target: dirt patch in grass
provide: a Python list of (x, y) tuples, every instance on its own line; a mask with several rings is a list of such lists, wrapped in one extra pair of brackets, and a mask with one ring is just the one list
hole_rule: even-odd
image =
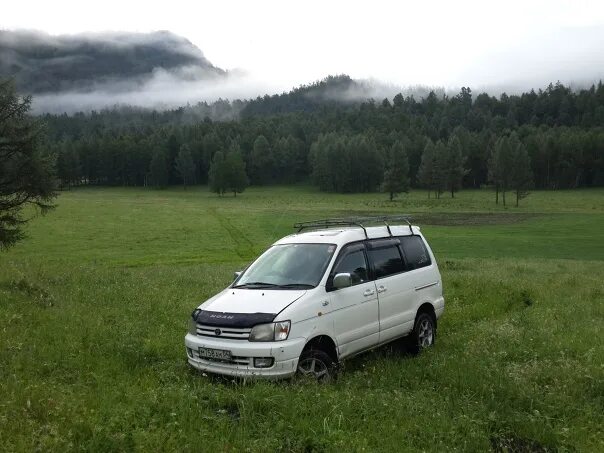
[[(491, 225), (512, 224), (532, 219), (540, 216), (540, 214), (530, 213), (506, 213), (474, 212), (461, 212), (457, 213), (445, 212), (440, 212), (436, 213), (407, 213), (413, 225), (466, 226), (474, 226)], [(341, 211), (337, 214), (330, 217), (342, 219), (356, 219), (366, 217), (380, 217), (386, 215), (400, 215), (395, 213), (380, 213), (360, 211)], [(322, 216), (318, 215), (313, 217), (314, 220), (321, 218), (328, 218), (331, 216)], [(379, 223), (372, 223), (370, 222), (365, 225), (370, 226), (379, 225)], [(391, 224), (401, 224), (398, 221)]]
[(411, 214), (411, 219), (413, 224), (422, 225), (463, 226), (476, 226), (489, 225), (512, 224), (536, 218), (539, 215), (530, 213), (422, 213), (418, 214)]

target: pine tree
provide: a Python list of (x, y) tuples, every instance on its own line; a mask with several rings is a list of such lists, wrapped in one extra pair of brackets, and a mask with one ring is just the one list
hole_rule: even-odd
[(79, 156), (73, 145), (68, 143), (63, 142), (59, 153), (57, 157), (57, 161), (56, 165), (57, 169), (57, 175), (61, 182), (61, 187), (67, 185), (68, 189), (70, 189), (72, 184), (76, 182), (81, 177), (81, 166)]
[(507, 163), (510, 151), (509, 150), (509, 141), (508, 137), (504, 136), (498, 139), (495, 144), (488, 162), (488, 176), (490, 181), (494, 184), (496, 193), (496, 204), (499, 204), (499, 193), (502, 192), (504, 207), (505, 205), (505, 193), (507, 189), (508, 176), (507, 173), (508, 169)]
[(31, 97), (20, 98), (17, 94), (11, 81), (0, 82), (0, 249), (9, 248), (24, 237), (22, 228), (27, 221), (22, 215), (23, 208), (28, 205), (43, 213), (53, 208), (52, 201), (56, 195), (55, 189), (54, 158), (42, 152), (40, 145), (41, 131), (39, 124), (28, 115), (31, 103)]
[(442, 141), (440, 140), (435, 143), (434, 158), (434, 164), (433, 181), (436, 197), (439, 198), (447, 186), (448, 179), (447, 168), (449, 163), (448, 160), (448, 152), (447, 145)]
[(249, 184), (249, 180), (245, 168), (245, 163), (243, 159), (238, 145), (232, 147), (227, 154), (224, 161), (225, 173), (225, 186), (232, 192), (235, 197), (238, 193), (242, 193)]
[(422, 154), (421, 161), (418, 171), (418, 180), (420, 184), (428, 189), (428, 198), (430, 198), (431, 191), (435, 189), (435, 147), (433, 142), (428, 139), (425, 146)]
[(460, 141), (457, 136), (453, 135), (449, 140), (446, 147), (447, 151), (445, 174), (446, 185), (451, 194), (451, 197), (454, 198), (454, 193), (461, 188), (462, 180), (467, 171), (464, 167), (465, 162), (465, 158), (463, 157), (461, 145)]
[(274, 158), (272, 150), (268, 141), (264, 135), (259, 135), (254, 142), (252, 151), (249, 157), (250, 168), (253, 184), (266, 184), (272, 182), (274, 162)]
[(208, 173), (208, 181), (210, 190), (222, 196), (225, 192), (227, 187), (226, 176), (226, 172), (225, 157), (223, 151), (218, 151), (214, 154)]
[(163, 189), (167, 187), (169, 180), (169, 174), (168, 161), (166, 153), (162, 148), (156, 148), (150, 163), (149, 171), (151, 183), (155, 188)]
[(195, 174), (195, 164), (192, 157), (189, 146), (185, 144), (186, 145), (182, 145), (178, 154), (175, 159), (175, 168), (183, 183), (183, 188), (187, 189), (186, 188), (187, 183), (193, 182)]
[(510, 188), (516, 193), (516, 207), (519, 207), (519, 200), (525, 198), (529, 194), (528, 189), (533, 185), (533, 176), (530, 159), (526, 148), (524, 144), (520, 142), (514, 134), (510, 141), (511, 146), (510, 167)]
[(384, 177), (382, 185), (382, 190), (387, 193), (389, 193), (389, 198), (391, 202), (395, 195), (402, 192), (408, 193), (410, 185), (409, 176), (409, 165), (407, 153), (403, 145), (400, 141), (396, 141), (390, 149), (387, 162), (387, 167), (384, 173)]

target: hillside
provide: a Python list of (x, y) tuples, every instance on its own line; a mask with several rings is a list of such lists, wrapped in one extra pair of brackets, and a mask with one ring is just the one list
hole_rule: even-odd
[(147, 33), (131, 33), (121, 32), (97, 34), (62, 35), (56, 36), (30, 31), (0, 31), (0, 77), (14, 76), (19, 91), (36, 94), (69, 91), (84, 91), (110, 87), (112, 91), (124, 91), (146, 83), (160, 70), (184, 80), (195, 80), (225, 76), (225, 71), (216, 67), (204, 57), (202, 51), (186, 39), (166, 31)]

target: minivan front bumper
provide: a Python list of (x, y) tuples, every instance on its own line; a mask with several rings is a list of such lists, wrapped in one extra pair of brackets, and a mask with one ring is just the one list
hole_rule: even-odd
[[(305, 338), (299, 338), (276, 342), (252, 342), (244, 340), (233, 340), (217, 339), (197, 336), (189, 333), (185, 337), (185, 342), (187, 353), (188, 363), (196, 369), (211, 373), (240, 377), (254, 377), (285, 378), (295, 374), (298, 360), (306, 342)], [(200, 357), (198, 352), (200, 347), (222, 350), (227, 350), (231, 352), (232, 360), (227, 362)], [(260, 368), (254, 367), (254, 358), (272, 357), (274, 361), (270, 368)]]

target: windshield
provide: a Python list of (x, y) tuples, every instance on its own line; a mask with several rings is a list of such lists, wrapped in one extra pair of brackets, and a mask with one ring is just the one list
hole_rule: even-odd
[(289, 289), (312, 288), (318, 285), (336, 248), (334, 244), (283, 244), (273, 246), (258, 258), (239, 278), (232, 287), (237, 288), (268, 288)]

